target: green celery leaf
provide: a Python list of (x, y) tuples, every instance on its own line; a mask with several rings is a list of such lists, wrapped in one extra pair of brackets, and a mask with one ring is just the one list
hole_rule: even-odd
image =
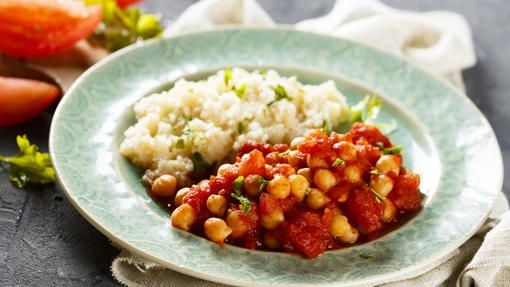
[(150, 14), (144, 14), (139, 17), (136, 27), (137, 34), (144, 40), (160, 36), (162, 34), (163, 30), (159, 23), (159, 18), (154, 15)]
[(0, 156), (0, 160), (3, 161), (8, 162), (10, 166), (10, 180), (20, 188), (25, 186), (30, 181), (37, 183), (55, 182), (56, 178), (54, 170), (52, 166), (50, 157), (48, 153), (39, 153), (36, 145), (31, 145), (25, 134), (17, 137), (17, 141), (20, 151), (18, 154), (12, 157), (6, 157)]

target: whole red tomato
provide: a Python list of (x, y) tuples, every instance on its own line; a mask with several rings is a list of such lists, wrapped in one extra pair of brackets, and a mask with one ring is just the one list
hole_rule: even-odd
[(0, 76), (0, 126), (10, 126), (18, 124), (28, 120), (36, 116), (48, 107), (56, 98), (61, 93), (57, 86), (41, 81), (18, 78)]
[(65, 1), (59, 0), (0, 0), (0, 50), (12, 56), (29, 57), (49, 55), (56, 53), (70, 47), (80, 40), (90, 35), (102, 20), (102, 10), (100, 5), (86, 6), (83, 2), (69, 0)]
[(116, 0), (117, 4), (121, 9), (125, 9), (127, 7), (137, 3), (143, 2), (145, 0)]

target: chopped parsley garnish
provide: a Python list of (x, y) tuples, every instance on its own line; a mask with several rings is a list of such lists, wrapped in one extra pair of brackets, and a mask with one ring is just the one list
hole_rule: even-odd
[(327, 120), (325, 119), (323, 119), (322, 131), (323, 132), (326, 134), (329, 134), (329, 130)]
[(22, 188), (30, 181), (38, 183), (54, 182), (56, 179), (54, 169), (53, 169), (50, 157), (48, 153), (42, 153), (38, 152), (38, 147), (35, 145), (30, 143), (25, 134), (22, 136), (17, 136), (17, 143), (19, 147), (19, 153), (12, 157), (8, 157), (0, 156), (0, 160), (9, 163), (10, 167), (10, 171), (9, 178), (17, 187)]
[(335, 162), (331, 165), (334, 167), (336, 167), (344, 164), (345, 162), (345, 161), (339, 158), (336, 158)]
[(375, 195), (376, 201), (377, 203), (381, 203), (381, 200), (385, 201), (386, 199), (385, 197), (381, 195), (371, 187), (369, 185), (365, 184), (366, 187)]
[(364, 99), (355, 105), (350, 107), (350, 118), (349, 120), (351, 124), (355, 122), (360, 122), (370, 124), (377, 118), (381, 109), (382, 104), (382, 100), (378, 99), (374, 93), (373, 95), (366, 95)]
[(378, 123), (373, 125), (375, 126), (385, 134), (389, 134), (395, 131), (398, 127), (398, 125), (395, 119), (391, 118), (390, 123)]
[(268, 180), (265, 178), (261, 176), (259, 176), (259, 180), (261, 183), (259, 189), (259, 191), (266, 187), (269, 182), (270, 184), (270, 180)]
[(368, 259), (366, 260), (371, 259), (374, 257), (372, 256), (365, 255), (363, 254), (359, 254), (359, 257), (363, 259)]
[(274, 103), (281, 100), (285, 99), (289, 101), (291, 101), (294, 99), (291, 97), (289, 97), (284, 87), (280, 85), (277, 85), (277, 87), (272, 87), (272, 88), (275, 93), (275, 100), (272, 101), (267, 105), (268, 107)]
[(308, 186), (305, 193), (305, 196), (308, 197), (311, 191), (311, 187), (309, 186)]
[(368, 232), (360, 226), (357, 226), (357, 229), (362, 233), (366, 235), (368, 234)]
[(246, 129), (244, 123), (241, 121), (239, 121), (238, 124), (238, 133), (240, 134), (244, 133)]
[(176, 143), (175, 148), (178, 149), (183, 149), (185, 146), (184, 140), (183, 138), (179, 138)]
[(207, 163), (199, 152), (195, 152), (192, 157), (193, 168), (195, 172), (196, 172), (200, 174), (204, 174), (211, 171), (213, 168), (215, 164), (216, 163), (211, 164)]
[(401, 153), (404, 149), (403, 146), (392, 147), (388, 148), (384, 148), (384, 146), (381, 142), (377, 142), (376, 144), (379, 149), (386, 155), (390, 155), (401, 154)]
[(278, 154), (278, 156), (283, 158), (283, 157), (287, 156), (290, 152), (290, 150), (286, 150), (285, 152), (282, 152)]
[(235, 92), (238, 98), (242, 99), (243, 98), (246, 87), (246, 84), (242, 84), (240, 87), (235, 89)]
[(378, 175), (379, 174), (379, 170), (378, 169), (374, 169), (372, 170), (368, 173)]
[(228, 69), (225, 69), (224, 79), (225, 85), (228, 85), (229, 80), (233, 79), (232, 78), (232, 73), (231, 69), (227, 68)]
[(251, 201), (245, 197), (241, 195), (241, 188), (243, 184), (244, 180), (244, 176), (239, 176), (233, 183), (235, 193), (232, 193), (232, 197), (240, 202), (242, 206), (242, 213), (245, 214), (251, 209)]
[(120, 8), (115, 0), (84, 0), (85, 4), (89, 5), (100, 4), (102, 7), (102, 22), (96, 29), (94, 33), (89, 39), (92, 42), (99, 43), (111, 52), (118, 50), (136, 42), (140, 39), (146, 40), (147, 39), (162, 36), (163, 28), (160, 24), (160, 17), (154, 14), (143, 14), (138, 7), (130, 7), (124, 10)]
[(197, 138), (201, 140), (203, 139), (197, 132), (189, 127), (189, 121), (185, 126), (183, 130), (183, 134), (187, 136), (190, 141), (195, 138)]

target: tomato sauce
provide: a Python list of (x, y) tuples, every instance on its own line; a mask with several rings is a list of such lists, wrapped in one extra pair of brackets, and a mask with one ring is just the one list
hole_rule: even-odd
[[(192, 186), (179, 207), (172, 204), (174, 199), (157, 197), (149, 191), (149, 195), (172, 212), (172, 225), (205, 237), (212, 233), (214, 241), (257, 250), (276, 250), (300, 254), (307, 258), (315, 258), (324, 252), (373, 240), (398, 227), (421, 208), (421, 200), (419, 192), (420, 176), (403, 168), (401, 154), (385, 154), (386, 149), (395, 147), (375, 126), (356, 123), (348, 133), (327, 135), (320, 130), (313, 131), (292, 148), (285, 144), (270, 145), (249, 140), (239, 149), (236, 162), (226, 168), (219, 174)], [(217, 231), (208, 225), (211, 218), (219, 219), (223, 224)], [(218, 202), (225, 202), (225, 208), (221, 208)], [(212, 197), (222, 200), (213, 202)], [(184, 210), (192, 211), (185, 215)]]

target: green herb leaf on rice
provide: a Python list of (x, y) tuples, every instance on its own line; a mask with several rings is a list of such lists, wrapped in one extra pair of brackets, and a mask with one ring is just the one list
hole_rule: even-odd
[(211, 172), (214, 167), (215, 163), (211, 164), (207, 163), (199, 152), (195, 152), (192, 157), (193, 169), (196, 173), (200, 174), (204, 174), (210, 172)]
[(232, 77), (232, 73), (231, 69), (227, 68), (228, 69), (225, 69), (224, 79), (225, 85), (228, 85), (230, 79), (231, 81)]
[(294, 99), (291, 97), (289, 97), (284, 87), (280, 85), (275, 86), (277, 87), (272, 87), (272, 88), (275, 93), (275, 99), (272, 101), (267, 105), (268, 107), (272, 105), (274, 103), (282, 100), (285, 99), (289, 101), (291, 101)]
[(244, 123), (241, 121), (239, 121), (238, 124), (238, 133), (241, 134), (245, 132), (246, 130)]
[(242, 99), (244, 95), (246, 87), (246, 84), (242, 84), (240, 87), (235, 89), (235, 92), (238, 98)]
[(184, 140), (183, 138), (179, 138), (176, 143), (175, 148), (178, 149), (183, 149), (185, 146)]

